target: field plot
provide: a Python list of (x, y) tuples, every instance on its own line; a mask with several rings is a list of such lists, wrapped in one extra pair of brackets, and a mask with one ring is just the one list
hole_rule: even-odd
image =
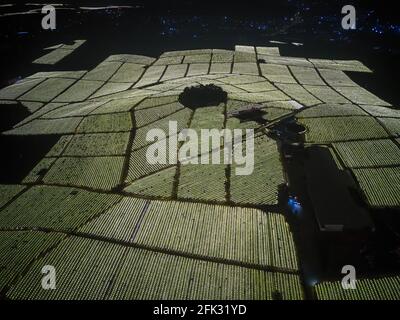
[(361, 108), (362, 108), (367, 112), (373, 116), (378, 117), (385, 117), (400, 118), (400, 109), (378, 106), (366, 105), (362, 105)]
[(356, 116), (350, 116), (348, 117), (335, 117), (313, 118), (306, 118), (300, 119), (300, 122), (307, 127), (306, 138), (307, 142), (312, 142), (316, 143), (321, 142), (334, 142), (339, 141), (362, 140), (377, 138), (387, 138), (388, 135), (382, 126), (372, 117)]
[(195, 200), (224, 202), (226, 200), (225, 189), (225, 164), (186, 164), (180, 166), (180, 175), (178, 189), (178, 198), (191, 199)]
[(157, 141), (157, 137), (152, 139), (149, 142), (146, 137), (150, 129), (158, 129), (163, 131), (167, 137), (169, 134), (169, 130), (170, 122), (176, 122), (177, 126), (177, 132), (179, 132), (183, 129), (188, 127), (188, 124), (192, 111), (187, 108), (185, 108), (164, 118), (159, 120), (152, 123), (147, 126), (142, 127), (136, 130), (133, 144), (132, 149), (135, 150), (143, 147)]
[(352, 170), (356, 177), (365, 196), (368, 203), (371, 207), (400, 207), (400, 167), (381, 167), (383, 168), (357, 169)]
[(25, 186), (19, 185), (2, 185), (1, 183), (0, 188), (0, 208), (4, 206), (5, 205), (23, 190), (25, 189)]
[(54, 233), (45, 233), (26, 231), (28, 232), (16, 231), (0, 231), (0, 291), (3, 291), (18, 276), (40, 255), (57, 244), (65, 235)]
[[(278, 214), (264, 212), (259, 210), (247, 208), (234, 208), (204, 204), (173, 202), (162, 202), (152, 201), (148, 211), (144, 217), (135, 242), (148, 246), (198, 255), (268, 267), (274, 267), (294, 271), (298, 270), (296, 253), (292, 236), (284, 217)], [(163, 233), (162, 230), (169, 230)]]
[(110, 62), (104, 61), (98, 65), (93, 69), (86, 74), (83, 78), (85, 80), (89, 80), (106, 81), (121, 67), (122, 63), (120, 62)]
[[(277, 294), (284, 299), (302, 299), (303, 295), (298, 276), (272, 273), (256, 270), (175, 256), (147, 251), (93, 240), (70, 237), (62, 242), (58, 247), (44, 257), (35, 262), (26, 275), (8, 292), (7, 297), (13, 299), (97, 299), (217, 299), (273, 299)], [(57, 279), (59, 290), (43, 290), (40, 284), (41, 275), (40, 270), (44, 264), (54, 265), (57, 269), (59, 275)]]
[(339, 143), (335, 143), (333, 146), (338, 152), (347, 167), (368, 167), (400, 165), (400, 149), (392, 140), (386, 139), (384, 140), (376, 140), (358, 141)]
[[(8, 296), (14, 299), (67, 299), (104, 299), (113, 276), (116, 272), (117, 267), (126, 248), (112, 244), (74, 237), (70, 237), (64, 241), (47, 255), (35, 262), (28, 272), (8, 294)], [(41, 286), (41, 280), (42, 275), (40, 271), (43, 265), (51, 265), (55, 267), (57, 271), (57, 290), (43, 290)]]
[(95, 110), (91, 112), (91, 115), (96, 114), (102, 114), (120, 112), (126, 112), (131, 111), (131, 109), (135, 107), (138, 103), (144, 99), (144, 97), (142, 96), (136, 96), (138, 97), (125, 98), (112, 100), (105, 103)]
[(42, 118), (51, 119), (63, 118), (72, 117), (85, 116), (93, 111), (97, 108), (104, 104), (104, 101), (92, 101), (88, 102), (84, 101), (86, 102), (81, 102), (68, 104), (42, 115)]
[(124, 161), (124, 157), (120, 156), (112, 156), (107, 157), (71, 157), (59, 158), (44, 177), (43, 182), (51, 184), (59, 184), (63, 185), (89, 187), (94, 189), (111, 190), (117, 186), (120, 182)]
[(88, 116), (84, 118), (82, 122), (79, 126), (77, 130), (78, 133), (85, 133), (106, 132), (110, 132), (131, 131), (132, 127), (131, 113), (117, 113), (115, 114), (107, 114)]
[(23, 183), (36, 183), (40, 181), (48, 171), (56, 160), (58, 159), (53, 157), (52, 158), (46, 157), (48, 158), (44, 158), (30, 171), (28, 175), (24, 178)]
[(172, 103), (164, 105), (140, 110), (135, 110), (134, 114), (136, 127), (141, 127), (166, 117), (184, 108), (184, 106), (177, 102)]
[(398, 289), (400, 286), (400, 276), (387, 276), (387, 277), (364, 279), (358, 279), (356, 282), (356, 290), (344, 290), (342, 287), (341, 282), (323, 282), (315, 286), (315, 292), (318, 300), (400, 300), (400, 293)]
[(109, 82), (125, 83), (129, 83), (131, 85), (138, 81), (143, 73), (145, 72), (144, 66), (140, 64), (130, 63), (124, 63), (112, 77)]
[(145, 177), (132, 182), (129, 186), (124, 189), (125, 192), (132, 193), (138, 195), (153, 197), (169, 198), (172, 196), (174, 181), (176, 173), (176, 167), (174, 166), (155, 173)]
[[(120, 195), (100, 194), (72, 188), (43, 186), (35, 186), (30, 189), (21, 195), (14, 201), (0, 212), (0, 228), (31, 227), (42, 227), (67, 230), (76, 228), (95, 215), (106, 209), (120, 199)], [(41, 202), (36, 200), (41, 198)]]
[(62, 92), (72, 85), (75, 81), (74, 79), (54, 78), (49, 78), (39, 84), (31, 90), (19, 98), (21, 100), (34, 101), (45, 102), (49, 102), (52, 100)]
[(22, 81), (7, 87), (0, 90), (0, 99), (3, 99), (12, 100), (17, 98), (37, 85), (44, 81), (46, 79), (27, 79), (29, 80)]
[(118, 202), (106, 210), (99, 216), (83, 226), (79, 231), (89, 234), (123, 241), (128, 242), (132, 242), (136, 233), (136, 227), (140, 220), (142, 214), (146, 213), (148, 204), (151, 205), (149, 200), (132, 198), (130, 197), (124, 197)]
[(167, 95), (169, 96), (155, 97), (149, 97), (144, 100), (135, 107), (135, 110), (139, 110), (144, 109), (151, 107), (155, 107), (157, 106), (164, 105), (176, 102), (178, 101), (178, 96), (176, 95)]
[(336, 87), (335, 89), (343, 95), (348, 99), (354, 103), (359, 104), (373, 105), (382, 106), (390, 106), (390, 104), (384, 101), (376, 96), (365, 89), (357, 86), (358, 87)]
[(322, 101), (326, 103), (349, 103), (349, 101), (334, 90), (327, 86), (308, 85), (304, 85), (304, 88), (310, 92), (313, 95)]
[(400, 136), (400, 119), (392, 118), (378, 118), (379, 120), (388, 131), (389, 132), (391, 136), (395, 136), (396, 137)]
[(130, 132), (120, 132), (118, 133), (109, 133), (87, 134), (80, 134), (74, 135), (71, 141), (64, 152), (63, 151), (63, 156), (94, 156), (123, 155), (126, 153)]
[(280, 160), (280, 156), (275, 141), (264, 138), (255, 140), (254, 151), (254, 170), (251, 175), (236, 175), (235, 171), (238, 166), (236, 163), (231, 166), (230, 191), (231, 199), (234, 203), (239, 204), (270, 205), (275, 205), (278, 201), (278, 189), (280, 185), (284, 183), (283, 170)]
[(298, 118), (311, 118), (341, 116), (364, 116), (362, 115), (368, 116), (368, 114), (357, 105), (349, 104), (319, 104), (319, 105), (312, 107), (302, 111), (295, 116)]
[(295, 66), (291, 66), (290, 69), (296, 78), (299, 83), (303, 85), (325, 85), (324, 81), (321, 78), (318, 74), (318, 73), (314, 68)]
[[(149, 162), (147, 156), (148, 148), (152, 148), (155, 144), (137, 150), (133, 150), (130, 156), (129, 163), (128, 173), (127, 177), (126, 182), (130, 182), (149, 175), (166, 168), (169, 166), (167, 162), (159, 163), (153, 163), (155, 164)], [(165, 153), (161, 154), (167, 159), (168, 154), (169, 150), (166, 147)], [(150, 152), (149, 155), (153, 155)]]
[(82, 118), (74, 117), (75, 118), (57, 119), (36, 119), (23, 125), (7, 131), (3, 132), (3, 134), (22, 135), (36, 135), (59, 134), (69, 134), (74, 133)]
[(298, 84), (297, 83), (297, 82), (293, 77), (290, 72), (287, 66), (283, 65), (269, 64), (259, 64), (262, 75), (270, 81), (274, 83)]
[(283, 91), (289, 96), (296, 101), (303, 105), (308, 106), (316, 105), (317, 104), (322, 103), (322, 101), (318, 99), (307, 91), (301, 85), (289, 83), (290, 84), (282, 83), (278, 83), (280, 84), (276, 84), (279, 89)]

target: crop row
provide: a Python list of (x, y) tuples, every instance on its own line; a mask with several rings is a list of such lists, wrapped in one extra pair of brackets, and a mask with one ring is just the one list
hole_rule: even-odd
[(111, 206), (120, 199), (120, 196), (109, 194), (100, 194), (71, 188), (42, 186), (36, 186), (23, 193), (13, 202), (0, 212), (0, 227), (6, 228), (21, 227), (43, 227), (61, 229), (73, 229), (81, 225), (89, 219), (99, 213)]
[(112, 157), (96, 157), (74, 158), (59, 158), (44, 177), (44, 182), (51, 184), (60, 184), (74, 186), (81, 186), (105, 190), (111, 190), (117, 186), (120, 182), (124, 161), (124, 157), (120, 156), (114, 156)]
[(400, 293), (399, 289), (400, 285), (400, 276), (388, 276), (386, 277), (367, 279), (360, 279), (356, 281), (356, 289), (343, 289), (341, 282), (325, 282), (318, 284), (315, 288), (316, 297), (320, 300), (400, 300)]

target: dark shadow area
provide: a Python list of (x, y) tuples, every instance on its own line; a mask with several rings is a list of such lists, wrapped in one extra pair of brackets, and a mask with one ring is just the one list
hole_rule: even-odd
[(27, 108), (20, 103), (14, 102), (4, 102), (0, 104), (0, 132), (2, 132), (11, 129), (14, 125), (18, 123), (27, 117), (31, 114)]
[(0, 144), (2, 152), (0, 176), (0, 183), (5, 184), (11, 184), (20, 183), (37, 164), (49, 151), (55, 143), (59, 140), (60, 136), (56, 135), (28, 136), (12, 136), (0, 135)]
[(221, 87), (211, 84), (206, 85), (201, 85), (189, 87), (186, 87), (179, 97), (178, 101), (186, 107), (191, 109), (195, 109), (201, 107), (212, 106), (216, 106), (222, 103), (226, 103), (227, 99), (227, 94)]
[(367, 210), (358, 203), (349, 188), (354, 188), (355, 184), (351, 176), (338, 168), (334, 158), (327, 147), (312, 146), (305, 149), (305, 176), (307, 185), (307, 189), (314, 211), (319, 230), (320, 244), (323, 249), (322, 256), (324, 272), (337, 275), (339, 270), (345, 265), (352, 265), (356, 266), (360, 265), (361, 259), (361, 250), (372, 233), (375, 228), (374, 224)]
[(239, 119), (241, 123), (246, 122), (253, 121), (261, 125), (265, 125), (268, 121), (263, 117), (268, 113), (265, 109), (264, 110), (262, 105), (256, 104), (245, 104), (245, 105), (241, 107), (238, 109), (228, 112), (227, 115), (229, 117), (233, 117)]

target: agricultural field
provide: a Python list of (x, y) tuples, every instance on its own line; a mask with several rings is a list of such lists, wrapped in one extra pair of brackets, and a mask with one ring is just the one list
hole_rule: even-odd
[(399, 276), (385, 276), (385, 277), (366, 279), (357, 280), (356, 285), (357, 290), (344, 290), (340, 282), (325, 282), (318, 284), (315, 288), (315, 293), (318, 300), (400, 300), (400, 295), (398, 288), (400, 284), (400, 280)]
[[(284, 147), (304, 148), (317, 145), (327, 148), (341, 171), (354, 178), (354, 189), (360, 194), (366, 210), (397, 210), (400, 206), (400, 110), (353, 82), (347, 72), (372, 72), (359, 61), (332, 60), (282, 56), (278, 47), (255, 47), (240, 45), (233, 50), (207, 49), (166, 52), (156, 58), (130, 54), (111, 55), (90, 70), (66, 71), (42, 71), (0, 90), (0, 105), (14, 106), (23, 105), (29, 112), (28, 116), (1, 133), (1, 138), (12, 142), (37, 138), (45, 145), (36, 162), (26, 164), (22, 180), (0, 183), (0, 299), (111, 299), (257, 299), (261, 300), (346, 299), (398, 299), (399, 275), (363, 279), (359, 281), (360, 291), (343, 293), (339, 282), (323, 281), (311, 287), (304, 276), (308, 265), (301, 250), (299, 222), (302, 216), (293, 216), (287, 206), (292, 181), (287, 164), (294, 160)], [(196, 145), (177, 138), (195, 132), (199, 137), (202, 129), (226, 130), (255, 129), (254, 145), (246, 149), (246, 131), (240, 131), (232, 149), (242, 151), (241, 157), (254, 154), (250, 175), (238, 173), (246, 164), (222, 160), (228, 143), (220, 138), (215, 145), (189, 154)], [(43, 290), (41, 286), (41, 270), (44, 265), (53, 265), (57, 271), (57, 290)], [(304, 125), (305, 143), (291, 142), (288, 123)], [(192, 106), (183, 93), (189, 86), (197, 100)], [(210, 159), (219, 152), (220, 163), (201, 163), (201, 158)], [(210, 90), (197, 96), (193, 92), (200, 88)], [(165, 135), (152, 136), (153, 128)], [(149, 161), (149, 155), (166, 161)], [(170, 129), (170, 123), (176, 123), (176, 131)], [(176, 157), (185, 151), (186, 159)]]

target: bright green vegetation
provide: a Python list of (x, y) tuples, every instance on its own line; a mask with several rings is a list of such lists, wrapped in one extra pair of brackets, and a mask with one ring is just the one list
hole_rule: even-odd
[(400, 300), (400, 292), (398, 289), (400, 286), (400, 276), (386, 276), (386, 277), (366, 279), (358, 279), (356, 282), (356, 290), (344, 290), (340, 281), (334, 282), (323, 282), (315, 286), (315, 292), (318, 300)]
[(360, 116), (364, 115), (367, 116), (369, 115), (358, 106), (350, 104), (321, 104), (316, 106), (306, 109), (302, 111), (295, 116), (298, 118), (324, 117), (343, 116)]
[[(22, 194), (15, 200), (0, 212), (0, 228), (35, 227), (52, 228), (58, 230), (65, 230), (74, 229), (80, 226), (89, 219), (105, 210), (118, 201), (121, 197), (114, 194), (103, 194), (66, 187), (34, 186)], [(36, 200), (41, 198), (41, 202)]]
[(400, 207), (400, 167), (383, 167), (381, 168), (355, 169), (352, 170), (358, 181), (361, 189), (363, 192), (368, 203), (372, 207)]
[[(65, 235), (54, 233), (27, 232), (17, 231), (0, 231), (0, 292), (10, 285), (14, 280), (25, 271), (26, 268), (42, 254), (56, 245)], [(42, 274), (39, 271), (38, 275)], [(38, 283), (40, 284), (40, 279)]]
[(79, 126), (77, 130), (78, 133), (87, 133), (104, 132), (108, 132), (131, 131), (132, 127), (131, 113), (116, 113), (114, 114), (107, 114), (88, 116), (84, 118), (82, 122)]
[(0, 208), (4, 206), (5, 205), (23, 190), (24, 190), (25, 186), (19, 185), (4, 185), (0, 184)]
[(182, 164), (180, 167), (180, 176), (178, 190), (178, 198), (191, 199), (195, 200), (225, 202), (225, 164)]
[(278, 201), (278, 189), (280, 185), (284, 183), (283, 170), (280, 160), (280, 156), (275, 141), (264, 138), (255, 140), (254, 159), (254, 172), (250, 175), (236, 175), (235, 170), (238, 165), (234, 164), (231, 167), (230, 188), (231, 200), (237, 204), (252, 204), (275, 205)]
[(66, 185), (88, 187), (101, 190), (111, 190), (119, 185), (120, 183), (124, 161), (124, 157), (120, 156), (106, 157), (73, 157), (59, 158), (44, 177), (44, 183)]
[(93, 156), (122, 155), (126, 153), (126, 151), (130, 134), (129, 132), (121, 132), (119, 133), (109, 133), (87, 134), (78, 134), (74, 135), (71, 141), (68, 146), (63, 153), (63, 156)]
[(377, 138), (387, 138), (388, 135), (383, 127), (372, 117), (356, 116), (350, 116), (346, 117), (335, 117), (313, 118), (306, 118), (300, 119), (300, 122), (305, 125), (308, 130), (306, 134), (306, 140), (309, 142), (330, 142), (356, 140), (363, 140)]
[(347, 167), (368, 167), (400, 165), (400, 148), (391, 140), (385, 139), (383, 140), (378, 140), (356, 141), (351, 142), (335, 143), (334, 147), (338, 152)]
[(155, 173), (135, 181), (125, 188), (124, 191), (130, 193), (143, 196), (155, 197), (166, 198), (170, 198), (172, 195), (174, 180), (176, 172), (176, 167), (171, 167)]

